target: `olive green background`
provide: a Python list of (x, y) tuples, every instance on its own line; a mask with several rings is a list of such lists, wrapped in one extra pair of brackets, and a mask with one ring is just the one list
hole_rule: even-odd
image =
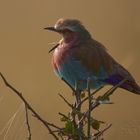
[[(0, 70), (12, 85), (22, 92), (23, 96), (29, 101), (35, 110), (37, 110), (43, 118), (59, 125), (61, 124), (58, 116), (58, 112), (66, 113), (68, 109), (63, 101), (59, 98), (58, 93), (63, 93), (63, 95), (72, 101), (71, 93), (68, 87), (58, 78), (54, 75), (51, 65), (51, 58), (52, 54), (48, 54), (48, 50), (52, 47), (51, 43), (59, 41), (61, 37), (57, 34), (46, 31), (42, 29), (47, 26), (54, 25), (57, 19), (64, 17), (65, 18), (75, 18), (81, 20), (91, 33), (93, 37), (103, 43), (107, 48), (109, 52), (115, 59), (129, 70), (136, 79), (136, 80), (140, 85), (140, 4), (139, 0), (80, 0), (4, 0), (0, 0)], [(130, 139), (139, 140), (140, 136), (140, 96), (132, 94), (119, 88), (110, 99), (116, 104), (110, 105), (104, 105), (98, 108), (93, 114), (96, 118), (113, 124), (112, 128), (105, 133), (105, 140), (125, 140), (123, 139), (132, 140)], [(5, 135), (5, 140), (23, 140), (27, 139), (27, 132), (24, 116), (24, 107), (20, 99), (12, 92), (6, 88), (2, 80), (0, 80), (0, 132), (1, 132), (8, 121), (14, 114), (18, 110), (19, 110), (15, 119), (11, 126), (9, 131), (2, 134), (0, 133), (0, 140), (3, 140)], [(45, 127), (33, 117), (30, 117), (30, 121), (32, 130), (32, 140), (49, 140), (53, 139), (48, 133)]]

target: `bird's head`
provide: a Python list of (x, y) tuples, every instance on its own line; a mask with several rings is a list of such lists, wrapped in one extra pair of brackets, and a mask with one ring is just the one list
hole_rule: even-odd
[(87, 39), (91, 37), (89, 33), (86, 29), (81, 23), (79, 20), (73, 19), (59, 19), (54, 26), (50, 27), (43, 28), (45, 29), (56, 32), (62, 34), (63, 38), (66, 39), (70, 40), (75, 36), (79, 36), (79, 38), (83, 40), (83, 39)]

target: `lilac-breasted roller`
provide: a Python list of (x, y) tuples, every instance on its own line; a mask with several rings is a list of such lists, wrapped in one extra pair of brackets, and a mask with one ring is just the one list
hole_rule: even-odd
[(65, 79), (74, 89), (75, 87), (76, 82), (78, 82), (78, 87), (81, 91), (82, 90), (86, 89), (87, 85), (87, 79), (90, 79), (91, 83), (91, 85), (90, 83), (91, 89), (95, 89), (105, 85), (115, 85), (117, 84), (124, 79), (127, 78), (127, 81), (120, 86), (122, 88), (134, 93), (139, 94), (140, 94), (140, 88), (130, 73), (123, 67), (113, 59), (111, 55), (107, 52), (105, 47), (99, 42), (92, 38), (90, 33), (88, 31), (81, 23), (79, 20), (71, 19), (59, 19), (53, 27), (50, 27), (44, 28), (48, 30), (54, 31), (62, 35), (62, 38), (54, 48), (49, 51), (54, 51), (53, 53), (52, 64), (55, 72), (59, 77)]

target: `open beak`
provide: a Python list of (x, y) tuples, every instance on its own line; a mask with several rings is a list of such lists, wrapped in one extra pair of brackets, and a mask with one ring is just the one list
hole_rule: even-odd
[(56, 32), (59, 32), (53, 27), (47, 27), (43, 29), (48, 30)]

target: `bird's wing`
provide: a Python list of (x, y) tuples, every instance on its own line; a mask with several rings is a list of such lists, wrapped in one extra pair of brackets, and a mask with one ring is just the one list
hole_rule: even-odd
[(112, 57), (107, 53), (105, 47), (100, 43), (94, 40), (89, 40), (89, 41), (82, 43), (77, 47), (75, 47), (73, 52), (74, 52), (73, 54), (75, 59), (80, 61), (88, 70), (92, 72), (96, 75), (97, 74), (98, 76), (98, 73), (100, 70), (102, 66), (102, 69), (108, 73), (110, 73), (112, 68), (112, 61), (114, 61)]
[(104, 82), (109, 83), (107, 84), (115, 85), (122, 81), (122, 80), (127, 79), (127, 81), (120, 86), (120, 87), (136, 94), (140, 94), (140, 89), (139, 85), (138, 85), (133, 77), (126, 69), (116, 62), (115, 61), (112, 65), (113, 67), (111, 75), (109, 75), (105, 80), (104, 78)]
[(102, 44), (95, 40), (90, 40), (90, 41), (83, 43), (80, 46), (76, 47), (75, 46), (74, 54), (74, 58), (84, 65), (89, 71), (93, 72), (94, 75), (98, 77), (100, 77), (101, 67), (104, 72), (104, 77), (102, 74), (101, 80), (106, 83), (113, 85), (115, 85), (126, 78), (128, 79), (121, 87), (125, 89), (135, 93), (140, 94), (140, 88), (136, 83), (134, 79), (130, 73), (118, 63), (108, 54), (105, 48)]

